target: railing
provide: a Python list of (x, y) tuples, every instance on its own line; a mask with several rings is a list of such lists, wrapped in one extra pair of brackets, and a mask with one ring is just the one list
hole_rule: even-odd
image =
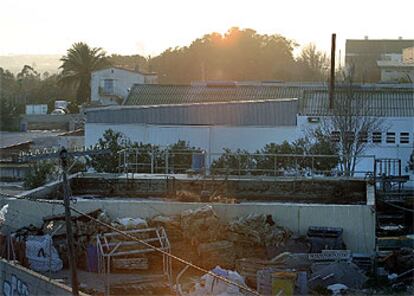
[[(302, 176), (306, 177), (319, 176), (345, 176), (344, 170), (340, 164), (341, 157), (337, 155), (311, 155), (289, 154), (233, 153), (229, 152), (221, 153), (209, 153), (199, 150), (171, 150), (167, 148), (160, 150), (159, 147), (150, 149), (140, 148), (130, 148), (124, 149), (118, 152), (119, 160), (118, 172), (123, 173), (163, 173), (161, 174), (182, 173), (247, 176)], [(375, 157), (370, 155), (357, 157), (357, 163), (364, 162), (363, 166), (356, 166), (357, 169), (350, 175), (361, 177), (374, 177), (374, 169)]]

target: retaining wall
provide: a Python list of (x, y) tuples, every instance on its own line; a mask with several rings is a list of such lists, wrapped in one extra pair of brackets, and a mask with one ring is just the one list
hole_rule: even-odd
[[(250, 202), (238, 204), (211, 204), (221, 220), (226, 222), (236, 217), (253, 213), (262, 214), (271, 214), (276, 222), (296, 233), (305, 235), (309, 226), (343, 227), (343, 238), (348, 248), (354, 252), (372, 254), (375, 250), (375, 211), (372, 204), (353, 205), (314, 204), (268, 202)], [(147, 218), (157, 215), (173, 215), (178, 214), (187, 209), (194, 209), (204, 205), (204, 203), (198, 203), (128, 199), (118, 200), (106, 198), (108, 199), (78, 200), (74, 207), (84, 211), (90, 211), (100, 208), (105, 210), (111, 218), (124, 217), (138, 217)], [(42, 226), (42, 217), (64, 213), (62, 205), (44, 204), (30, 201), (7, 198), (0, 199), (2, 204), (9, 204), (4, 227), (10, 231), (31, 224)]]
[[(68, 296), (72, 295), (72, 291), (70, 287), (59, 283), (31, 270), (0, 258), (0, 278), (1, 282), (0, 287), (0, 294), (6, 296), (19, 296), (40, 295), (44, 296), (49, 295), (57, 295)], [(86, 296), (88, 294), (80, 293), (81, 296)]]

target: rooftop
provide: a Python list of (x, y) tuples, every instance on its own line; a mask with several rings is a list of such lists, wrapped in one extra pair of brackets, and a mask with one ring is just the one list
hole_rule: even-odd
[[(192, 105), (197, 109), (194, 105), (202, 103), (209, 103), (212, 109), (211, 104), (232, 103), (239, 102), (244, 104), (258, 102), (282, 101), (288, 98), (297, 98), (299, 102), (299, 113), (305, 115), (329, 115), (328, 89), (324, 84), (316, 83), (270, 83), (250, 82), (250, 84), (228, 83), (215, 84), (201, 83), (190, 85), (134, 85), (128, 97), (124, 103), (124, 107), (141, 106), (161, 106), (178, 108), (179, 105), (184, 106)], [(356, 114), (376, 116), (384, 116), (399, 117), (414, 116), (414, 84), (376, 84), (360, 85), (356, 84), (351, 93), (352, 98), (358, 100), (355, 109)], [(338, 101), (350, 96), (349, 88), (343, 85), (337, 85), (335, 94)], [(217, 106), (217, 113), (227, 116), (224, 110)], [(290, 105), (296, 110), (296, 106)]]
[(214, 102), (207, 102), (176, 104), (129, 106), (115, 106), (111, 107), (90, 109), (86, 110), (87, 120), (88, 123), (127, 123), (150, 124), (183, 125), (203, 125), (258, 126), (296, 126), (296, 115), (298, 111), (298, 99), (269, 99), (267, 100), (257, 100)]

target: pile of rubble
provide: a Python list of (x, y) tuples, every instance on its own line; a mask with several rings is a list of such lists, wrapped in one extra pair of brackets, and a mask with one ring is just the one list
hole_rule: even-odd
[[(322, 294), (326, 293), (339, 294), (345, 291), (355, 293), (365, 288), (369, 274), (373, 272), (371, 257), (353, 254), (348, 250), (342, 238), (343, 230), (339, 228), (327, 227), (309, 227), (306, 237), (292, 234), (290, 230), (278, 224), (271, 215), (255, 214), (234, 218), (228, 222), (221, 220), (210, 204), (196, 209), (185, 210), (180, 214), (171, 216), (159, 215), (146, 220), (139, 217), (128, 217), (112, 219), (101, 209), (88, 214), (99, 220), (122, 230), (136, 232), (138, 238), (147, 239), (140, 229), (163, 228), (167, 234), (173, 254), (224, 277), (236, 281), (239, 285), (255, 289), (262, 294), (276, 294), (283, 290), (293, 294), (304, 295), (311, 293)], [(18, 260), (27, 266), (43, 271), (51, 267), (55, 271), (68, 265), (67, 258), (66, 227), (63, 215), (44, 217), (42, 227), (38, 228), (32, 225), (20, 229), (13, 234), (15, 252)], [(106, 228), (93, 223), (84, 217), (73, 217), (74, 230), (78, 267), (89, 271), (90, 250), (96, 250), (96, 236), (109, 232)], [(407, 281), (414, 273), (414, 253), (412, 249), (403, 249), (383, 257), (381, 269), (387, 270), (386, 279), (393, 285)], [(162, 258), (154, 259), (151, 255), (141, 254), (137, 256), (112, 259), (113, 273), (121, 270), (135, 273), (141, 272), (152, 277), (152, 267), (162, 265)], [(217, 284), (211, 275), (207, 274), (197, 279), (186, 292), (190, 295), (204, 295), (207, 290), (227, 295), (232, 295), (245, 293), (238, 288)], [(129, 283), (138, 290), (153, 286), (153, 282), (144, 278), (141, 282)], [(52, 257), (54, 262), (46, 264), (35, 256), (41, 249), (49, 251), (43, 257)], [(182, 270), (183, 264), (173, 261), (173, 270), (177, 271)], [(137, 246), (127, 241), (125, 249), (135, 250)], [(111, 238), (111, 243), (124, 242), (121, 236), (119, 239)], [(119, 291), (125, 287), (118, 286)], [(47, 249), (46, 244), (53, 247)]]

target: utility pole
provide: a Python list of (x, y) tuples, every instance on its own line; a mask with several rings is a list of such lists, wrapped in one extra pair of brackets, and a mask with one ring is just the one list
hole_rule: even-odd
[(331, 43), (331, 56), (330, 61), (331, 59), (330, 74), (329, 94), (329, 108), (331, 111), (334, 107), (334, 102), (335, 82), (335, 61), (336, 41), (336, 34), (334, 33), (332, 34)]
[(62, 148), (59, 154), (61, 162), (62, 169), (63, 183), (64, 203), (65, 211), (66, 231), (68, 246), (69, 253), (68, 254), (69, 258), (68, 258), (71, 271), (72, 293), (75, 296), (79, 296), (79, 287), (78, 282), (76, 261), (73, 238), (72, 225), (71, 212), (70, 207), (70, 203), (69, 184), (67, 178), (67, 163), (68, 153), (66, 149)]

